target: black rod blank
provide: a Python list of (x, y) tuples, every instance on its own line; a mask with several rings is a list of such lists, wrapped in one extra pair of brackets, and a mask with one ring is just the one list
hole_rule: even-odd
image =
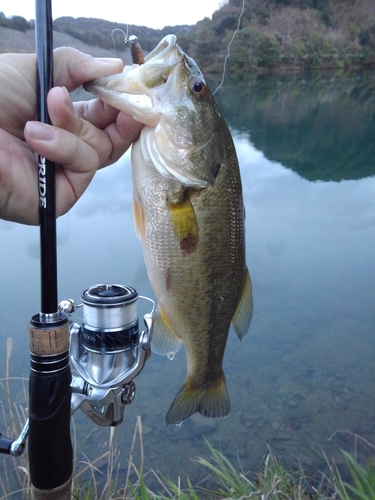
[[(55, 164), (39, 155), (39, 165), (38, 169), (39, 175), (39, 202), (41, 269), (41, 313), (46, 314), (56, 313), (58, 308), (57, 289), (57, 261), (56, 238), (56, 208), (55, 185)], [(43, 123), (51, 124), (47, 106), (47, 94), (53, 86), (53, 34), (51, 0), (36, 0), (36, 21), (35, 26), (37, 65), (37, 90), (38, 120)]]

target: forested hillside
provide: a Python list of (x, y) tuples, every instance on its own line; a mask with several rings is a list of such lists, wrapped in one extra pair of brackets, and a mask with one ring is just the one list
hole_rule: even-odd
[[(245, 0), (245, 8), (240, 20), (239, 29), (230, 47), (230, 55), (227, 68), (231, 73), (240, 74), (251, 71), (263, 71), (273, 69), (286, 69), (290, 70), (331, 68), (342, 70), (354, 67), (370, 68), (375, 66), (375, 0)], [(228, 0), (230, 1), (213, 14), (212, 19), (205, 18), (193, 26), (168, 26), (161, 30), (155, 30), (147, 27), (113, 23), (99, 19), (63, 17), (54, 21), (54, 30), (67, 34), (89, 45), (113, 50), (112, 31), (118, 28), (136, 35), (145, 51), (151, 50), (165, 34), (175, 33), (183, 49), (192, 56), (205, 71), (222, 71), (224, 59), (234, 32), (237, 28), (242, 8), (242, 0)], [(18, 16), (8, 19), (0, 12), (0, 25), (21, 31), (26, 31), (33, 28), (33, 24)], [(125, 50), (124, 37), (118, 30), (113, 33), (117, 52)]]
[[(332, 68), (343, 69), (353, 66), (362, 66), (375, 65), (375, 0), (245, 0), (245, 8), (241, 21), (239, 30), (230, 48), (230, 57), (228, 61), (228, 70), (239, 73), (246, 71), (282, 67), (286, 69)], [(236, 28), (242, 5), (242, 0), (231, 0), (214, 14), (211, 20), (207, 18), (201, 21), (190, 31), (180, 39), (188, 53), (207, 69), (220, 70), (229, 43)]]

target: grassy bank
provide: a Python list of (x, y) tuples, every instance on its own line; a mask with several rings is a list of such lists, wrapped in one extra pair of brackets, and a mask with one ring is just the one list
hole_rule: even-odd
[[(373, 464), (363, 468), (350, 454), (344, 452), (350, 477), (344, 481), (336, 465), (327, 463), (330, 472), (314, 478), (307, 477), (303, 470), (287, 471), (269, 451), (260, 472), (244, 471), (239, 464), (234, 465), (220, 452), (207, 443), (211, 456), (209, 460), (199, 457), (195, 460), (207, 473), (205, 480), (195, 485), (187, 478), (180, 478), (175, 482), (153, 470), (144, 472), (141, 464), (136, 465), (132, 460), (133, 447), (130, 453), (129, 466), (126, 474), (120, 474), (117, 465), (120, 457), (111, 446), (111, 438), (108, 451), (92, 462), (87, 462), (75, 476), (74, 483), (73, 498), (77, 500), (164, 500), (173, 499), (186, 500), (209, 499), (302, 500), (375, 500), (375, 472)], [(4, 474), (0, 484), (1, 492), (0, 499), (31, 499), (31, 491), (27, 470), (24, 465), (18, 465), (13, 472), (19, 477), (19, 488), (9, 490)], [(139, 435), (141, 444), (142, 427), (139, 419), (134, 436)], [(187, 487), (181, 488), (182, 479), (187, 481)], [(103, 464), (107, 467), (103, 473)], [(155, 486), (149, 487), (150, 482)]]
[[(205, 499), (272, 500), (282, 499), (289, 500), (334, 500), (375, 500), (375, 471), (372, 462), (367, 468), (360, 465), (351, 454), (344, 452), (349, 474), (347, 481), (343, 479), (337, 467), (327, 461), (329, 473), (312, 478), (308, 477), (302, 469), (295, 471), (288, 471), (277, 460), (270, 450), (259, 472), (244, 471), (240, 463), (233, 464), (206, 440), (210, 453), (210, 460), (198, 457), (196, 461), (207, 474), (205, 480), (194, 486), (189, 478), (181, 478), (186, 480), (188, 486), (182, 489), (180, 477), (176, 483), (152, 470), (143, 473), (142, 463), (138, 469), (132, 460), (133, 446), (131, 450), (128, 470), (125, 478), (116, 474), (116, 461), (113, 461), (113, 454), (108, 451), (108, 474), (106, 480), (99, 483), (94, 473), (95, 465), (90, 465), (92, 476), (88, 486), (80, 485), (77, 477), (74, 498), (88, 500), (117, 500), (124, 499), (147, 500), (166, 500), (170, 499), (189, 500)], [(138, 432), (141, 447), (142, 445), (142, 427), (140, 417), (134, 434), (133, 445)], [(149, 480), (158, 487), (148, 488)], [(136, 481), (129, 481), (132, 474), (137, 476)]]
[[(206, 480), (195, 485), (187, 478), (188, 487), (182, 488), (180, 478), (174, 482), (152, 470), (144, 472), (130, 460), (127, 476), (119, 475), (115, 464), (119, 457), (112, 454), (110, 450), (93, 462), (86, 465), (75, 478), (72, 498), (79, 500), (119, 500), (123, 499), (148, 500), (165, 500), (169, 499), (190, 500), (204, 499), (273, 500), (281, 499), (290, 500), (354, 500), (375, 500), (375, 472), (372, 464), (367, 468), (363, 467), (350, 455), (344, 452), (351, 477), (348, 481), (344, 481), (335, 465), (329, 464), (330, 475), (321, 475), (320, 480), (307, 477), (302, 470), (292, 472), (285, 469), (270, 452), (265, 459), (262, 469), (256, 473), (242, 470), (239, 465), (234, 466), (226, 457), (207, 442), (211, 455), (211, 459), (196, 458), (198, 464), (207, 471)], [(2, 499), (28, 499), (32, 497), (25, 469), (23, 482), (19, 489), (8, 492), (4, 491), (4, 483), (2, 480)], [(106, 474), (100, 473), (98, 467), (101, 461), (107, 462), (108, 468)], [(159, 486), (151, 488), (147, 484), (151, 481)], [(130, 480), (130, 476), (136, 476), (135, 480)]]

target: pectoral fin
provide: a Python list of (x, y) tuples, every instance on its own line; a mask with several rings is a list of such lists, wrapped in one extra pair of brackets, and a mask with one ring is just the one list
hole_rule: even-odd
[(180, 200), (176, 201), (168, 201), (169, 212), (175, 234), (179, 242), (181, 252), (185, 255), (189, 255), (196, 249), (198, 242), (198, 226), (195, 211), (188, 195), (187, 190), (185, 190), (182, 195)]
[(240, 340), (245, 336), (250, 325), (251, 320), (253, 311), (253, 307), (252, 286), (251, 280), (247, 267), (246, 269), (242, 291), (232, 320), (232, 323), (235, 329), (236, 333)]
[(158, 354), (165, 355), (171, 358), (176, 354), (181, 347), (182, 341), (173, 331), (165, 314), (162, 309), (159, 308), (153, 321), (152, 328), (151, 346), (153, 351)]

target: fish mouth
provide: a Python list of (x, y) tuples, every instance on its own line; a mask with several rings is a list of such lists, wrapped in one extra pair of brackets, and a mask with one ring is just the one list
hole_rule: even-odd
[(149, 54), (145, 56), (145, 64), (146, 64), (153, 60), (153, 64), (158, 62), (159, 59), (164, 63), (168, 62), (173, 65), (176, 64), (176, 50), (179, 54), (179, 58), (181, 58), (181, 50), (177, 43), (177, 39), (176, 35), (171, 34), (164, 37), (159, 43)]
[(160, 117), (160, 111), (158, 107), (170, 92), (172, 88), (176, 89), (178, 77), (178, 67), (184, 60), (184, 54), (176, 42), (176, 36), (172, 34), (163, 38), (155, 48), (146, 57), (143, 65), (135, 64), (125, 66), (123, 73), (93, 80), (84, 84), (84, 89), (116, 108), (129, 114), (142, 123), (155, 127)]

